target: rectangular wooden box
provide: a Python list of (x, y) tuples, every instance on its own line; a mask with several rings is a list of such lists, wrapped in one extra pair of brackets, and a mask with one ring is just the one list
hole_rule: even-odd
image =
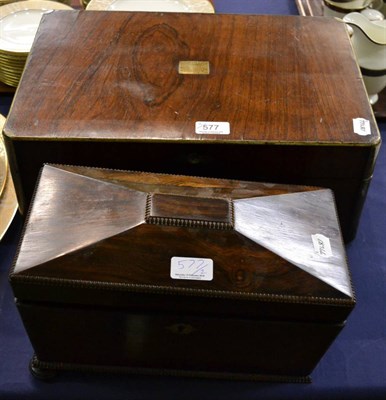
[[(284, 16), (90, 12), (69, 11), (51, 13), (43, 18), (5, 127), (4, 132), (21, 211), (27, 210), (41, 165), (46, 162), (170, 173), (329, 187), (334, 191), (344, 237), (347, 241), (354, 237), (362, 206), (372, 174), (380, 137), (344, 24), (333, 19)], [(354, 120), (365, 129), (353, 129)]]
[(331, 190), (310, 187), (119, 171), (47, 164), (43, 169), (10, 277), (18, 308), (36, 354), (32, 364), (33, 373), (65, 369), (157, 373), (177, 375), (304, 382), (342, 328), (355, 303)]

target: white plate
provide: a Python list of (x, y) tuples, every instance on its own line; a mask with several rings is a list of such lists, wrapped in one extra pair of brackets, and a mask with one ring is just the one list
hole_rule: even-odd
[(213, 13), (215, 12), (213, 6), (210, 1), (206, 0), (91, 0), (87, 6), (86, 10), (99, 10), (122, 11), (134, 11), (157, 12), (172, 12)]
[(24, 53), (29, 53), (33, 42), (41, 19), (44, 14), (56, 10), (66, 10), (73, 9), (69, 6), (58, 2), (43, 0), (29, 0), (8, 4), (0, 8), (0, 51), (4, 51)]
[[(0, 135), (0, 199), (2, 193), (5, 186), (7, 175), (8, 170), (8, 166), (5, 148), (1, 134)], [(3, 117), (0, 113), (0, 127), (1, 131), (5, 121), (5, 117)]]
[[(7, 176), (3, 177), (4, 181), (1, 194), (0, 195), (0, 241), (7, 230), (13, 219), (18, 207), (16, 196), (12, 180), (8, 166), (5, 150), (2, 138), (0, 136), (0, 155), (4, 155), (3, 159), (6, 166), (6, 175)], [(0, 113), (0, 132), (1, 132), (5, 122), (5, 118)]]

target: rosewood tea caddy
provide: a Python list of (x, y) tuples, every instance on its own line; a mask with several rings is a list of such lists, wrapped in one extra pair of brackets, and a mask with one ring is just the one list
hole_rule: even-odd
[(60, 165), (45, 165), (40, 176), (10, 277), (18, 308), (36, 355), (32, 362), (32, 371), (38, 375), (48, 371), (72, 370), (151, 373), (205, 377), (306, 382), (313, 369), (342, 328), (355, 303), (343, 244), (331, 190), (312, 187), (145, 173)]
[(380, 138), (363, 82), (344, 23), (324, 17), (307, 18), (294, 16), (104, 12), (58, 11), (44, 15), (6, 123), (4, 134), (21, 211), (26, 213), (42, 163), (83, 165), (122, 169), (327, 187), (333, 190), (345, 240), (353, 239), (371, 178)]

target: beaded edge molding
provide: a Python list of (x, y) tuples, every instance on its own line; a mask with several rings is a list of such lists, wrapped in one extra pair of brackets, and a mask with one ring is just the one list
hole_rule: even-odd
[(232, 230), (234, 226), (234, 206), (232, 200), (228, 200), (229, 211), (229, 215), (231, 223), (224, 222), (220, 222), (208, 220), (204, 220), (181, 218), (167, 217), (151, 216), (152, 200), (153, 194), (148, 194), (146, 200), (145, 221), (149, 224), (169, 226), (183, 227), (192, 228), (201, 228), (217, 230)]

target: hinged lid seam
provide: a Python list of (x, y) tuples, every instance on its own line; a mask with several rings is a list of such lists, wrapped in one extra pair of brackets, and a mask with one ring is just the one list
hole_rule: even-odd
[(96, 289), (111, 291), (115, 290), (122, 291), (131, 291), (139, 293), (162, 294), (160, 293), (186, 295), (198, 295), (202, 297), (206, 296), (214, 298), (232, 298), (242, 300), (250, 300), (270, 302), (281, 302), (311, 304), (326, 304), (340, 306), (352, 306), (356, 303), (354, 299), (325, 298), (313, 296), (297, 296), (263, 293), (245, 293), (237, 291), (233, 292), (217, 290), (194, 288), (170, 287), (155, 285), (132, 284), (124, 283), (114, 283), (95, 281), (87, 281), (60, 279), (37, 276), (29, 276), (11, 275), (10, 278), (13, 283), (24, 283), (47, 286), (53, 286), (79, 288)]

